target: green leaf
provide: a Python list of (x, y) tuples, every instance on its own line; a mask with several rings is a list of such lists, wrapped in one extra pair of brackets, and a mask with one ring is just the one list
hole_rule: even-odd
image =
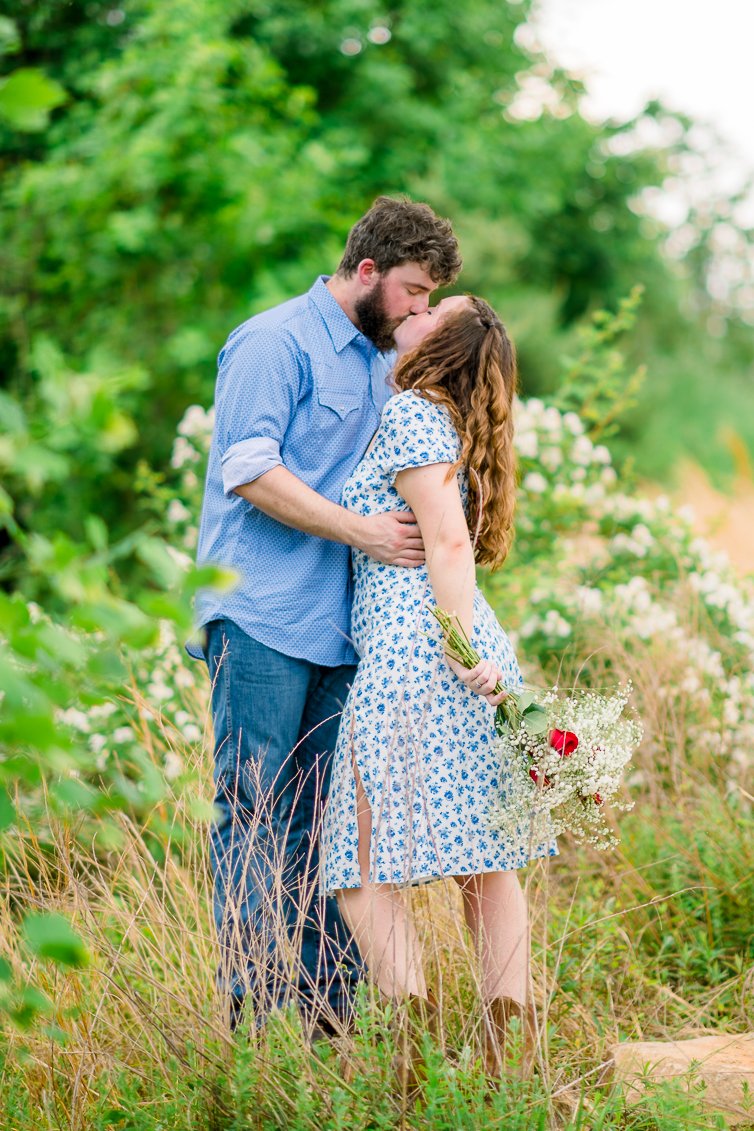
[(535, 696), (534, 692), (527, 690), (520, 692), (514, 692), (514, 697), (521, 712), (524, 712), (529, 706), (533, 704), (535, 700)]
[(4, 693), (4, 711), (9, 707), (20, 707), (25, 710), (43, 712), (48, 706), (47, 696), (13, 663), (0, 657), (0, 684)]
[(43, 1027), (41, 1031), (43, 1035), (61, 1045), (67, 1044), (72, 1036), (59, 1026), (55, 1022)]
[(194, 624), (194, 615), (193, 610), (188, 599), (181, 596), (154, 592), (145, 592), (137, 595), (138, 604), (141, 609), (155, 619), (172, 621), (182, 635), (187, 637), (191, 634)]
[(4, 488), (0, 485), (0, 525), (7, 527), (13, 526), (12, 519), (14, 508), (13, 499)]
[(547, 713), (541, 705), (536, 703), (533, 703), (526, 707), (526, 708), (522, 713), (528, 717), (531, 717), (537, 714), (540, 714), (546, 717)]
[(9, 1014), (15, 1024), (21, 1028), (26, 1029), (30, 1027), (39, 1014), (46, 1014), (52, 1012), (53, 1006), (49, 998), (34, 985), (26, 985), (20, 994), (20, 1003), (9, 1010)]
[(68, 739), (53, 718), (50, 711), (35, 712), (30, 709), (17, 712), (9, 717), (4, 717), (0, 723), (0, 736), (11, 744), (31, 747), (38, 752), (62, 749), (69, 745)]
[(15, 129), (32, 132), (44, 129), (48, 121), (49, 112), (67, 100), (67, 92), (56, 82), (48, 78), (41, 70), (34, 68), (21, 68), (0, 83), (0, 116)]
[(10, 827), (14, 822), (16, 818), (15, 808), (6, 789), (0, 785), (0, 832)]
[(140, 540), (137, 550), (138, 556), (150, 570), (156, 582), (161, 588), (170, 589), (178, 582), (185, 572), (170, 554), (165, 543), (159, 539), (145, 537)]
[(13, 20), (3, 16), (0, 19), (0, 55), (6, 55), (15, 53), (21, 48), (21, 42), (17, 27)]
[(81, 967), (88, 963), (89, 955), (82, 941), (65, 917), (57, 913), (35, 913), (27, 914), (23, 922), (22, 931), (23, 937), (30, 950), (39, 957), (49, 959), (69, 967)]
[(238, 574), (231, 570), (209, 565), (196, 568), (184, 578), (182, 585), (182, 589), (185, 594), (192, 594), (201, 588), (211, 588), (221, 591), (229, 591), (237, 586), (239, 579)]
[(134, 605), (128, 602), (109, 595), (103, 595), (100, 600), (81, 602), (72, 609), (70, 614), (72, 624), (88, 632), (101, 631), (113, 640), (138, 647), (145, 647), (153, 642), (157, 633), (157, 626)]
[(50, 788), (51, 795), (65, 807), (74, 810), (91, 810), (95, 808), (100, 798), (99, 792), (85, 782), (72, 778), (56, 781)]
[(108, 534), (107, 527), (103, 520), (97, 515), (90, 514), (85, 516), (84, 523), (87, 537), (92, 547), (97, 551), (102, 552), (107, 548), (108, 542)]
[(525, 714), (522, 719), (522, 724), (530, 735), (537, 735), (543, 733), (548, 729), (549, 724), (546, 713), (543, 711), (534, 713)]

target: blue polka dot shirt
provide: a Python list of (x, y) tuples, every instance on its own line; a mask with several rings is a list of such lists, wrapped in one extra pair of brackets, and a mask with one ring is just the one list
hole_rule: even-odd
[[(324, 497), (340, 504), (343, 485), (365, 452), (390, 393), (386, 380), (393, 357), (381, 354), (353, 324), (326, 287), (327, 276), (318, 278), (308, 293), (251, 318), (233, 331), (219, 355), (215, 402), (215, 427), (210, 451), (198, 544), (198, 563), (217, 563), (236, 571), (241, 581), (231, 592), (201, 590), (196, 598), (197, 627), (219, 618), (229, 618), (254, 639), (285, 654), (328, 666), (358, 662), (350, 638), (351, 583), (349, 547), (303, 533), (276, 521), (235, 493), (234, 488), (253, 481), (279, 463)], [(187, 646), (192, 656), (202, 655), (195, 641)]]

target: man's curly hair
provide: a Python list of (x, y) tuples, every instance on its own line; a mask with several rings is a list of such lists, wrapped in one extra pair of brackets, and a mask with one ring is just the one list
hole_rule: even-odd
[(392, 268), (407, 262), (415, 262), (421, 265), (437, 286), (447, 286), (457, 278), (462, 266), (457, 241), (449, 221), (436, 215), (429, 205), (380, 195), (365, 215), (351, 229), (338, 271), (339, 276), (348, 278), (354, 274), (360, 262), (365, 259), (373, 260), (379, 273), (384, 274)]

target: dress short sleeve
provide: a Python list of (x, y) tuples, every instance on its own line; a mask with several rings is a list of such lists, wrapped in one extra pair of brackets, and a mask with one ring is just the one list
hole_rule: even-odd
[(391, 397), (384, 408), (380, 427), (383, 450), (381, 455), (388, 480), (392, 486), (399, 471), (410, 468), (440, 463), (455, 463), (460, 455), (460, 439), (445, 408), (409, 390), (405, 390)]

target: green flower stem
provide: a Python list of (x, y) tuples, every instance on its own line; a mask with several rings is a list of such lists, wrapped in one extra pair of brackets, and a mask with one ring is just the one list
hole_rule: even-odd
[[(443, 633), (445, 655), (469, 669), (475, 667), (481, 660), (479, 653), (475, 650), (457, 616), (446, 612), (438, 607), (431, 607), (431, 611), (441, 626)], [(506, 688), (498, 681), (494, 690), (496, 694), (506, 690), (507, 696), (497, 707), (495, 719), (496, 730), (501, 733), (510, 728), (516, 731), (521, 725), (523, 716), (515, 693)]]

